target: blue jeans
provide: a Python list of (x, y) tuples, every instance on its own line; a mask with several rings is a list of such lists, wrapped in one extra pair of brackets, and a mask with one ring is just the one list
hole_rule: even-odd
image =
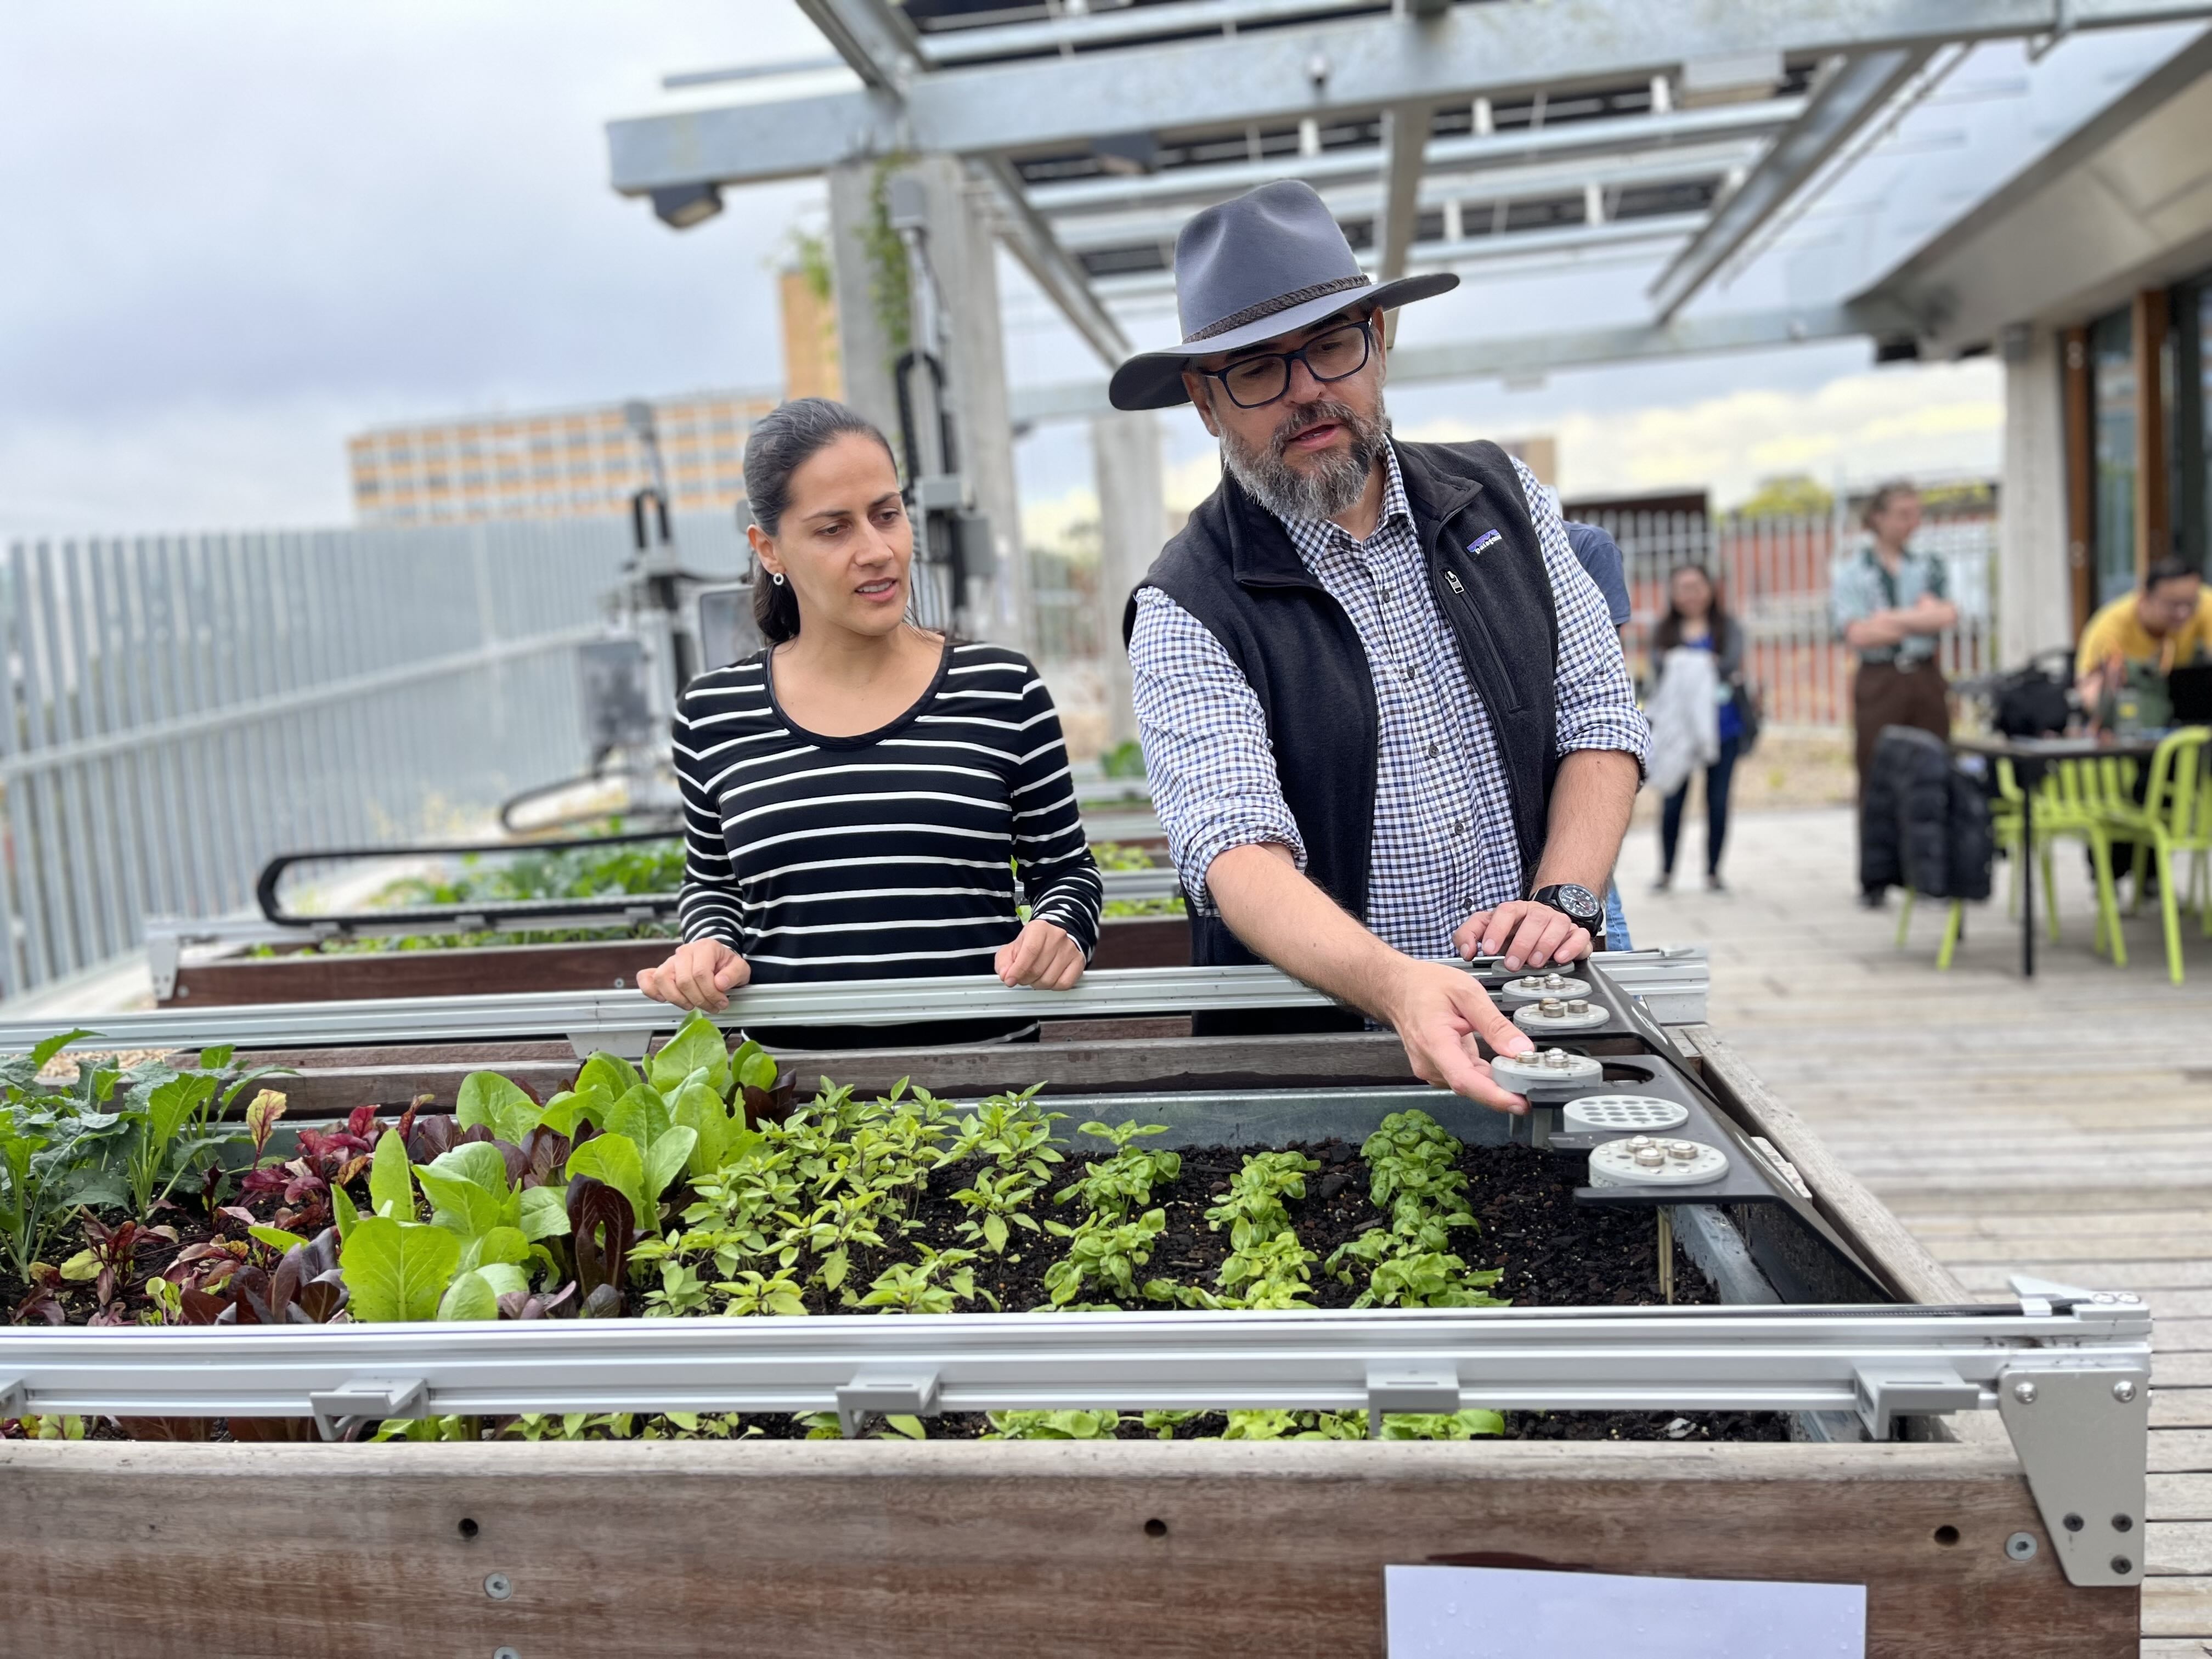
[(1617, 884), (1609, 884), (1606, 901), (1606, 948), (1610, 951), (1627, 951), (1632, 948)]

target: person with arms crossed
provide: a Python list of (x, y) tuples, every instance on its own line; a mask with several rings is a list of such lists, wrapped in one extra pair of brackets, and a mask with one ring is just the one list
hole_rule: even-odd
[(1533, 1046), (1453, 958), (1495, 954), (1520, 972), (1577, 961), (1603, 933), (1603, 901), (1639, 781), (1648, 736), (1602, 598), (1574, 557), (1557, 511), (1530, 473), (1494, 444), (1412, 445), (1391, 438), (1383, 404), (1382, 313), (1456, 285), (1448, 273), (1371, 284), (1321, 198), (1304, 183), (1283, 180), (1196, 214), (1178, 238), (1175, 267), (1183, 342), (1123, 363), (1109, 388), (1118, 408), (1154, 410), (1190, 401), (1221, 447), (1225, 476), (1147, 574), (1124, 611), (1138, 722), (1156, 805), (1192, 908), (1193, 960), (1206, 965), (1264, 959), (1396, 1030), (1416, 1074), (1505, 1111), (1526, 1107), (1492, 1077), (1477, 1044), (1516, 1055)]
[[(1838, 560), (1832, 574), (1832, 605), (1837, 631), (1857, 659), (1852, 689), (1856, 774), (1862, 802), (1881, 732), (1890, 725), (1916, 727), (1948, 739), (1950, 726), (1948, 686), (1936, 660), (1940, 635), (1956, 623), (1956, 609), (1948, 598), (1946, 572), (1941, 559), (1911, 550), (1907, 544), (1922, 522), (1919, 494), (1909, 482), (1891, 482), (1875, 489), (1861, 520), (1871, 537), (1869, 544)], [(1863, 888), (1860, 902), (1870, 908), (1881, 906), (1883, 890)]]

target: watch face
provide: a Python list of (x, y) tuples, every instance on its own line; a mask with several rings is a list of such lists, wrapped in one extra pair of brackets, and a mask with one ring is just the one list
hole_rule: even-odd
[(1556, 908), (1578, 921), (1602, 916), (1602, 903), (1589, 890), (1576, 884), (1562, 884), (1556, 890)]

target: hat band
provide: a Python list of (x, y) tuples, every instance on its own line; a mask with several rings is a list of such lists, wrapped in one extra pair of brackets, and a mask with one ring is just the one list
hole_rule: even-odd
[(1329, 295), (1370, 286), (1370, 279), (1364, 272), (1305, 288), (1260, 303), (1219, 319), (1185, 336), (1183, 344), (1189, 344), (1230, 332), (1267, 317)]

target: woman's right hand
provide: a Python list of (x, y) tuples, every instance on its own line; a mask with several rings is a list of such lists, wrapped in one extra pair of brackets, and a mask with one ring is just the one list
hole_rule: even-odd
[(727, 993), (747, 984), (750, 976), (750, 965), (732, 947), (718, 939), (702, 939), (682, 945), (660, 967), (640, 971), (637, 988), (648, 997), (680, 1008), (719, 1012), (727, 1006)]

